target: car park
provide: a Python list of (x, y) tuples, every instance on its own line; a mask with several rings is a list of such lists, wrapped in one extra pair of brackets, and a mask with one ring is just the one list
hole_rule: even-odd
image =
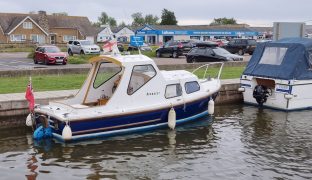
[[(152, 49), (148, 44), (144, 43), (143, 44), (142, 46), (139, 46), (140, 50), (143, 51), (152, 51)], [(128, 49), (126, 50), (129, 51), (138, 50), (138, 46), (129, 45)]]
[(74, 54), (100, 54), (100, 47), (96, 45), (90, 41), (86, 40), (72, 40), (74, 41), (69, 41), (67, 45), (68, 53), (71, 57)]
[(60, 63), (64, 65), (68, 64), (67, 63), (67, 54), (61, 51), (58, 47), (54, 46), (50, 45), (52, 46), (38, 46), (35, 51), (33, 59), (35, 64), (42, 63), (47, 64), (45, 65), (51, 64), (55, 64)]
[(221, 46), (227, 50), (232, 53), (236, 53), (240, 55), (245, 55), (243, 54), (247, 53), (251, 55), (252, 55), (256, 47), (257, 41), (253, 39), (232, 39), (227, 45), (223, 46)]
[(190, 45), (189, 41), (167, 41), (164, 46), (161, 47), (156, 50), (156, 57), (165, 57), (163, 56), (177, 58), (180, 56), (185, 55), (191, 50), (192, 46), (193, 45)]
[(202, 62), (207, 62), (226, 61), (242, 61), (243, 59), (243, 57), (238, 55), (232, 54), (223, 48), (215, 46), (203, 46), (199, 47), (194, 47), (186, 56), (187, 63)]

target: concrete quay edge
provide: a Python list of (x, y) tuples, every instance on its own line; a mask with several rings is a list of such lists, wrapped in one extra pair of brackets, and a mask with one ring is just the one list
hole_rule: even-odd
[[(89, 72), (91, 66), (89, 64), (85, 64), (85, 65), (73, 67), (52, 68), (44, 68), (30, 69), (10, 70), (0, 70), (0, 77), (16, 77), (24, 76), (45, 75), (52, 75), (73, 74), (78, 74), (85, 73)], [(203, 65), (208, 63), (191, 63), (187, 64), (175, 64), (157, 65), (160, 70), (171, 70), (190, 69), (194, 69), (202, 65)], [(230, 61), (232, 62), (224, 62), (224, 66), (227, 67), (242, 66), (246, 66), (248, 62), (246, 61), (242, 61), (236, 62)], [(216, 65), (210, 65), (213, 66), (218, 66)]]

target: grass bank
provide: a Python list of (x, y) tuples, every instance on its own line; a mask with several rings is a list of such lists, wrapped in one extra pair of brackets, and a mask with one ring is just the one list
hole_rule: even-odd
[[(47, 91), (60, 90), (79, 89), (83, 83), (87, 75), (88, 74), (69, 74), (65, 75), (55, 75), (37, 76), (33, 76), (32, 79), (34, 91)], [(16, 77), (10, 78), (4, 77), (0, 79), (0, 94), (13, 93), (20, 93), (25, 92), (29, 77)], [(239, 78), (243, 71), (245, 67), (224, 67), (221, 78), (224, 79), (228, 79)], [(207, 72), (212, 75), (209, 77), (215, 77), (218, 71), (218, 68), (212, 68)], [(200, 70), (196, 73), (200, 78), (204, 75), (204, 70)], [(191, 71), (193, 70), (188, 70)]]

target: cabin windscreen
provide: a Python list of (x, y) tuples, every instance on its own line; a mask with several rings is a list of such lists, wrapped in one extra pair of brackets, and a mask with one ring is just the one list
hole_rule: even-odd
[(111, 63), (101, 63), (95, 78), (93, 85), (94, 88), (96, 89), (101, 86), (106, 82), (112, 78), (120, 72), (121, 72), (122, 68), (119, 66), (115, 64)]
[(260, 60), (259, 64), (265, 64), (276, 65), (280, 65), (282, 62), (285, 56), (286, 52), (288, 48), (282, 47), (266, 47)]
[(127, 91), (128, 94), (131, 95), (133, 94), (139, 89), (143, 86), (149, 81), (156, 75), (156, 72), (153, 66), (151, 65), (136, 65), (138, 66), (134, 66), (131, 76)]

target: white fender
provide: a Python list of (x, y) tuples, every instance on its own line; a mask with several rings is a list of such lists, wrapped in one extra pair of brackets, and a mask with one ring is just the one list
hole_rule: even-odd
[(30, 115), (29, 113), (26, 119), (26, 125), (29, 127), (33, 126), (32, 117), (31, 113)]
[(174, 129), (176, 125), (176, 113), (173, 107), (172, 107), (169, 112), (168, 115), (168, 125), (170, 129)]
[(72, 132), (70, 127), (67, 123), (63, 129), (62, 134), (63, 139), (66, 140), (70, 140), (72, 137)]
[(208, 103), (208, 114), (212, 115), (213, 113), (214, 115), (214, 102), (212, 98), (211, 98), (209, 102)]
[(293, 98), (294, 96), (291, 94), (285, 94), (284, 97), (285, 99), (289, 99), (288, 100)]
[(243, 87), (241, 87), (237, 89), (239, 90), (237, 91), (241, 92), (245, 92), (245, 88)]

